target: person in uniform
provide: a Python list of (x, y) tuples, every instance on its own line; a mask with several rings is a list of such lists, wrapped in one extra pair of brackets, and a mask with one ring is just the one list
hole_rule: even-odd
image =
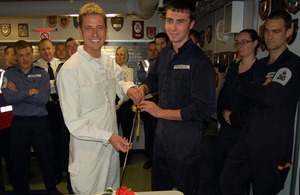
[(48, 73), (50, 78), (50, 86), (51, 92), (49, 100), (46, 106), (48, 113), (48, 118), (50, 125), (52, 135), (53, 139), (53, 156), (55, 176), (55, 180), (56, 184), (60, 183), (62, 175), (62, 169), (63, 164), (62, 155), (62, 138), (61, 129), (63, 121), (61, 110), (59, 103), (59, 99), (56, 90), (56, 85), (55, 87), (56, 81), (57, 71), (58, 67), (62, 66), (63, 63), (64, 62), (54, 56), (55, 52), (55, 47), (51, 40), (47, 39), (42, 39), (38, 44), (39, 52), (42, 57), (33, 63), (33, 64), (40, 67), (45, 69)]
[(163, 48), (170, 45), (170, 40), (167, 34), (168, 33), (162, 32), (158, 33), (155, 37), (155, 41), (158, 53), (159, 52), (163, 49), (161, 48)]
[(140, 106), (141, 111), (147, 112), (158, 119), (158, 122), (155, 137), (152, 170), (152, 190), (170, 190), (175, 188), (187, 195), (200, 194), (200, 155), (202, 133), (205, 129), (206, 125), (215, 109), (215, 75), (213, 66), (211, 62), (204, 53), (189, 37), (189, 30), (192, 29), (195, 23), (194, 6), (191, 2), (177, 0), (169, 1), (166, 11), (165, 29), (172, 43), (171, 45), (162, 49), (153, 67), (150, 71), (146, 80), (139, 88), (139, 92), (145, 94), (158, 91), (159, 95), (158, 105), (150, 101), (141, 101)]
[(78, 46), (82, 45), (81, 44), (78, 40), (71, 37), (67, 39), (65, 43), (65, 45), (67, 49), (67, 55), (69, 59), (73, 54), (77, 52)]
[(47, 193), (58, 193), (55, 184), (53, 175), (52, 144), (52, 139), (47, 118), (46, 104), (49, 98), (50, 92), (49, 76), (45, 70), (32, 64), (33, 56), (33, 47), (27, 42), (22, 40), (15, 43), (15, 51), (18, 61), (18, 66), (14, 66), (5, 71), (2, 87), (3, 95), (7, 103), (11, 104), (13, 108), (13, 119), (11, 123), (10, 155), (13, 165), (13, 175), (14, 173), (13, 183), (14, 191), (19, 194), (29, 194), (30, 192), (28, 180), (29, 158), (31, 145), (32, 146), (40, 163)]
[(81, 8), (79, 14), (79, 25), (78, 30), (84, 41), (84, 45), (78, 47), (78, 51), (69, 59), (66, 62), (58, 73), (57, 86), (59, 93), (61, 107), (66, 125), (71, 134), (70, 141), (70, 146), (69, 169), (72, 186), (74, 193), (83, 194), (93, 194), (105, 191), (106, 187), (119, 188), (120, 182), (119, 151), (125, 152), (132, 147), (126, 139), (118, 135), (118, 130), (116, 118), (115, 101), (116, 93), (121, 100), (128, 99), (129, 95), (136, 102), (140, 96), (133, 82), (125, 82), (125, 75), (120, 66), (116, 65), (111, 57), (101, 50), (106, 38), (108, 29), (107, 24), (107, 19), (104, 11), (95, 3), (88, 3)]
[(239, 137), (242, 128), (247, 118), (251, 104), (251, 101), (245, 98), (241, 98), (241, 96), (237, 93), (238, 83), (245, 81), (251, 81), (251, 77), (254, 65), (258, 61), (256, 57), (257, 50), (259, 46), (259, 37), (256, 31), (252, 29), (245, 29), (238, 33), (235, 42), (235, 46), (241, 59), (237, 62), (233, 62), (228, 69), (223, 86), (220, 92), (217, 103), (217, 114), (219, 122), (221, 125), (218, 135), (217, 171), (217, 175), (219, 179), (219, 177), (223, 168), (225, 160), (227, 156), (236, 143)]
[[(116, 96), (116, 107), (117, 119), (118, 129), (120, 125), (121, 127), (123, 136), (127, 138), (128, 140), (130, 137), (131, 129), (132, 129), (134, 113), (132, 111), (131, 107), (134, 103), (130, 100), (126, 100), (126, 101), (122, 100)], [(125, 81), (128, 81), (133, 82), (134, 80), (134, 71), (132, 67), (127, 65), (128, 60), (129, 58), (129, 54), (127, 48), (123, 46), (121, 46), (116, 49), (115, 54), (115, 60), (116, 64), (122, 68), (122, 70), (125, 74)], [(125, 159), (125, 155), (124, 153), (120, 153), (120, 166), (123, 166)]]
[[(12, 185), (13, 173), (12, 164), (9, 157), (9, 151), (10, 127), (12, 119), (12, 106), (10, 105), (5, 101), (1, 90), (0, 91), (0, 162), (2, 158), (4, 159), (10, 182)], [(10, 67), (17, 65), (17, 59), (14, 51), (14, 47), (12, 46), (7, 46), (4, 50), (5, 63), (3, 67), (1, 68), (0, 69), (0, 87), (2, 84), (2, 82), (4, 75), (5, 70)], [(0, 193), (5, 192), (4, 181), (2, 175), (2, 169), (1, 162), (0, 164)]]
[(55, 48), (55, 56), (63, 62), (66, 61), (67, 57), (67, 52), (66, 45), (64, 43), (60, 43), (56, 45)]
[(291, 26), (292, 19), (290, 14), (285, 11), (279, 10), (271, 13), (266, 20), (264, 32), (264, 38), (269, 54), (269, 56), (258, 61), (253, 72), (251, 81), (245, 81), (240, 84), (238, 88), (238, 94), (253, 101), (250, 113), (242, 130), (239, 139), (226, 160), (220, 180), (221, 189), (223, 195), (244, 194), (247, 192), (247, 185), (244, 183), (251, 179), (253, 191), (253, 194), (263, 194), (274, 195), (280, 192), (284, 188), (284, 184), (290, 168), (293, 148), (294, 128), (294, 123), (296, 108), (300, 93), (300, 58), (289, 50), (286, 45), (288, 39), (293, 33)]
[[(152, 167), (153, 149), (157, 119), (146, 112), (142, 112), (141, 114), (141, 118), (143, 122), (144, 127), (145, 141), (145, 147), (146, 157), (147, 159), (143, 166), (144, 169), (149, 169)], [(141, 82), (145, 81), (149, 71), (149, 68), (152, 68), (158, 55), (158, 51), (157, 50), (155, 41), (151, 41), (148, 45), (148, 53), (149, 59), (147, 60), (140, 61), (138, 65), (138, 69), (137, 73), (138, 77)], [(156, 103), (158, 102), (157, 95), (150, 99), (153, 101)]]

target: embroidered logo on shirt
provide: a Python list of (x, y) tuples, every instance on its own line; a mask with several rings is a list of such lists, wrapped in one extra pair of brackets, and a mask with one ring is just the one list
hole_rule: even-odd
[(279, 69), (275, 75), (272, 80), (273, 82), (277, 82), (283, 85), (284, 87), (286, 84), (290, 79), (292, 75), (292, 72), (287, 68), (282, 68), (280, 69)]
[(34, 78), (41, 77), (41, 74), (36, 74), (32, 75), (28, 75), (29, 78)]
[(273, 78), (273, 76), (274, 76), (276, 72), (269, 72), (266, 76), (266, 78)]
[(174, 69), (184, 69), (189, 70), (190, 69), (190, 65), (176, 65), (175, 64)]

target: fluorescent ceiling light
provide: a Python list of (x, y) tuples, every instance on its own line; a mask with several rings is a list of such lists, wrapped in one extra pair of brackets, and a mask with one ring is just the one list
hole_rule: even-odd
[[(110, 13), (105, 15), (107, 16), (105, 17), (114, 17), (118, 15), (119, 14)], [(70, 17), (77, 17), (80, 15), (78, 14), (69, 14)]]

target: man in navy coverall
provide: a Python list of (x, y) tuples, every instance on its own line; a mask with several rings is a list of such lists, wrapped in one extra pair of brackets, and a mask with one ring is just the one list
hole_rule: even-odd
[(288, 38), (292, 35), (291, 20), (290, 14), (281, 10), (270, 13), (266, 21), (264, 33), (264, 38), (269, 52), (269, 56), (260, 60), (254, 70), (252, 82), (242, 82), (237, 92), (253, 101), (253, 105), (248, 118), (237, 143), (228, 156), (220, 179), (220, 183), (223, 195), (242, 195), (246, 194), (245, 180), (251, 178), (253, 190), (254, 195), (272, 195), (276, 194), (282, 190), (290, 167), (293, 148), (294, 122), (296, 106), (299, 99), (300, 89), (300, 58), (296, 55), (288, 50), (286, 44)]
[(173, 44), (162, 49), (153, 67), (149, 72), (147, 79), (139, 88), (142, 94), (152, 93), (158, 91), (159, 95), (159, 100), (158, 105), (150, 101), (142, 101), (140, 105), (140, 109), (149, 113), (158, 119), (157, 129), (155, 137), (153, 163), (152, 178), (152, 190), (170, 190), (175, 188), (181, 191), (186, 195), (200, 194), (200, 149), (202, 133), (205, 129), (206, 123), (210, 118), (215, 109), (215, 74), (213, 66), (202, 50), (189, 39), (189, 30), (192, 29), (195, 23), (194, 14), (195, 9), (194, 5), (186, 1), (176, 0), (169, 3), (166, 10), (165, 30)]

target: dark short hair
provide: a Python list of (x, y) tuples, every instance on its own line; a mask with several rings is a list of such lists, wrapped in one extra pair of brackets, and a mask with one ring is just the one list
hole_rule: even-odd
[(164, 38), (168, 44), (169, 40), (169, 38), (167, 34), (165, 32), (162, 32), (158, 33), (155, 37), (155, 39), (160, 38)]
[(252, 41), (253, 42), (257, 40), (258, 42), (257, 46), (255, 48), (255, 56), (257, 53), (257, 51), (260, 45), (260, 37), (259, 37), (257, 32), (255, 30), (251, 29), (245, 29), (241, 31), (237, 34), (243, 33), (244, 32), (249, 34)]
[(75, 41), (79, 44), (77, 45), (80, 45), (80, 41), (72, 37), (69, 37), (65, 42), (65, 46), (68, 42)]
[(189, 32), (189, 36), (193, 35), (195, 38), (197, 42), (198, 43), (202, 42), (201, 41), (200, 33), (197, 31), (193, 29), (192, 28)]
[(15, 53), (18, 53), (15, 51), (26, 48), (30, 48), (33, 53), (33, 48), (31, 44), (28, 42), (24, 40), (20, 40), (16, 42), (14, 46)]
[(186, 12), (190, 14), (190, 17), (191, 23), (194, 19), (195, 21), (195, 11), (196, 9), (194, 4), (193, 1), (189, 0), (172, 0), (167, 4), (166, 11), (170, 9), (170, 10), (180, 12)]
[(11, 48), (15, 49), (14, 48), (14, 46), (6, 46), (4, 50), (4, 54), (8, 54), (8, 50)]
[(271, 12), (267, 18), (267, 20), (270, 19), (283, 19), (285, 23), (285, 26), (286, 30), (290, 28), (291, 28), (292, 21), (292, 17), (291, 16), (287, 11), (281, 10), (278, 10)]
[(148, 43), (148, 46), (152, 44), (156, 44), (155, 41), (152, 41)]

